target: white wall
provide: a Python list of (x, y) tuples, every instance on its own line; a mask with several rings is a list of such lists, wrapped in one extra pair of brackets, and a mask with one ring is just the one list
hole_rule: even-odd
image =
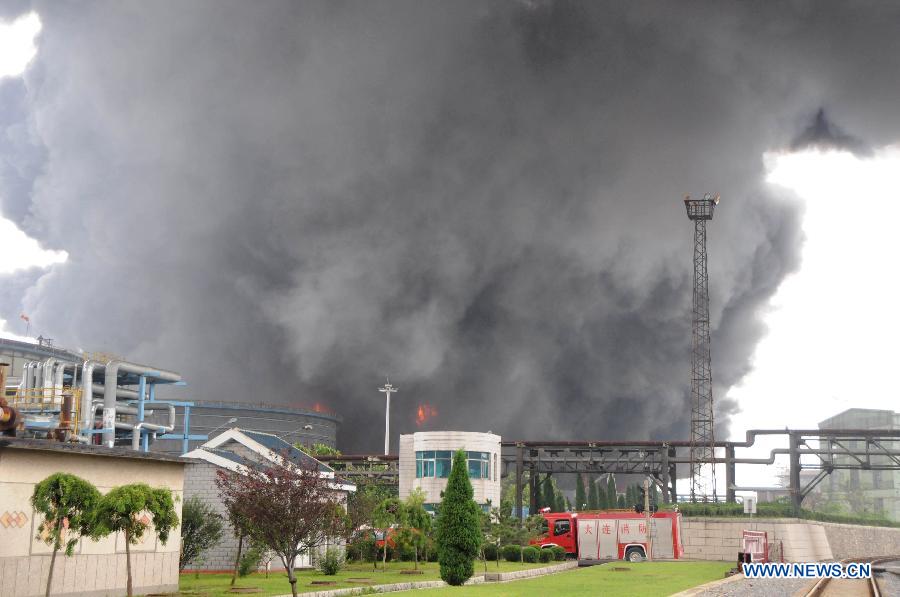
[(399, 470), (399, 497), (404, 500), (414, 488), (420, 487), (426, 492), (428, 504), (441, 502), (440, 492), (445, 490), (448, 478), (416, 478), (415, 452), (419, 451), (438, 450), (446, 450), (455, 451), (460, 449), (476, 452), (487, 452), (491, 454), (491, 479), (471, 479), (476, 502), (483, 504), (490, 500), (493, 507), (500, 507), (500, 435), (486, 433), (451, 431), (430, 431), (400, 435)]

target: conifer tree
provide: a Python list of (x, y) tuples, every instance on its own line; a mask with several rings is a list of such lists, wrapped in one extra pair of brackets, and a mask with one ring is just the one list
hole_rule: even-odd
[(586, 508), (587, 502), (587, 497), (585, 493), (584, 479), (581, 473), (577, 474), (575, 497), (575, 510), (580, 511)]
[(614, 475), (610, 474), (607, 478), (607, 489), (606, 491), (608, 507), (611, 508), (616, 508), (618, 503), (617, 496), (616, 484)]
[(461, 450), (455, 453), (451, 470), (444, 496), (440, 507), (436, 525), (440, 571), (441, 578), (450, 585), (461, 585), (474, 574), (474, 560), (478, 556), (481, 540), (481, 519), (478, 505), (474, 501), (474, 491), (468, 477), (466, 452)]
[(598, 491), (596, 480), (589, 478), (589, 482), (588, 507), (589, 510), (595, 510), (599, 508)]
[(549, 507), (551, 510), (555, 510), (555, 498), (553, 482), (551, 476), (546, 476), (542, 484), (542, 495), (540, 507), (543, 508)]

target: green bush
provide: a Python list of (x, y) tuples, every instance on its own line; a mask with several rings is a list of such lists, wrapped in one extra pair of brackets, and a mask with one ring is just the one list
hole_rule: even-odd
[(506, 561), (513, 562), (519, 562), (521, 559), (522, 548), (518, 545), (506, 545), (501, 548), (501, 552), (502, 556)]
[(436, 549), (430, 549), (427, 554), (427, 561), (430, 562), (438, 562), (438, 553)]
[(349, 545), (347, 549), (347, 559), (354, 561), (359, 561), (372, 562), (378, 558), (378, 550), (374, 539), (370, 536), (359, 537)]
[(533, 546), (529, 546), (522, 549), (522, 561), (529, 563), (538, 563), (539, 557), (541, 550)]
[(554, 546), (550, 549), (553, 554), (553, 559), (556, 561), (564, 561), (567, 556), (567, 551), (562, 547), (558, 546)]
[(238, 574), (240, 577), (244, 577), (257, 570), (265, 550), (265, 547), (257, 545), (250, 545), (252, 546), (243, 553), (240, 559), (238, 567)]
[(416, 556), (415, 549), (413, 545), (409, 544), (402, 544), (397, 547), (398, 556), (400, 561), (409, 562), (414, 561)]
[[(678, 503), (678, 509), (684, 517), (745, 517), (742, 504), (720, 503)], [(826, 522), (891, 527), (900, 527), (900, 523), (875, 516), (866, 516), (831, 514), (802, 509), (798, 518)], [(784, 502), (763, 502), (757, 504), (757, 518), (789, 518), (794, 517), (790, 503)]]
[(497, 559), (498, 553), (498, 548), (496, 544), (490, 543), (486, 543), (483, 547), (484, 558), (489, 561), (493, 561)]
[(541, 549), (539, 555), (539, 561), (542, 563), (548, 563), (553, 560), (553, 551), (549, 548)]
[(474, 500), (474, 492), (468, 476), (466, 452), (459, 450), (454, 454), (453, 462), (447, 485), (438, 515), (436, 529), (441, 579), (453, 586), (461, 585), (474, 575), (474, 561), (480, 551), (482, 537), (481, 532), (481, 510)]
[(336, 575), (343, 566), (344, 563), (337, 549), (332, 548), (328, 548), (324, 556), (319, 561), (317, 567), (324, 575)]

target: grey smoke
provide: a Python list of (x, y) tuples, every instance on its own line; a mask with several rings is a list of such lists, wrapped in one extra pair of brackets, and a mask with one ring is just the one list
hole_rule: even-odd
[(68, 250), (71, 261), (39, 278), (4, 316), (23, 308), (39, 330), (67, 345), (114, 352), (182, 372), (190, 384), (182, 398), (325, 404), (345, 417), (341, 446), (346, 452), (379, 450), (384, 400), (375, 390), (387, 373), (398, 387), (393, 430), (412, 431), (419, 402), (437, 407), (436, 428), (491, 429), (511, 438), (687, 438), (688, 432), (691, 230), (680, 199), (684, 193), (721, 192), (723, 199), (710, 230), (713, 349), (721, 434), (738, 406), (721, 399), (742, 376), (763, 330), (760, 310), (798, 259), (800, 207), (788, 197), (776, 197), (763, 181), (762, 153), (789, 146), (822, 104), (841, 125), (877, 146), (898, 139), (898, 7), (815, 2), (772, 3), (434, 2), (405, 2), (274, 2), (36, 3), (44, 24), (38, 60), (21, 86), (28, 108), (17, 124), (35, 132), (30, 183), (3, 181), (3, 208), (49, 247)]
[(824, 108), (820, 108), (808, 127), (803, 130), (792, 142), (790, 146), (792, 150), (799, 150), (810, 148), (845, 150), (864, 156), (871, 155), (872, 151), (865, 143), (853, 136), (848, 134), (828, 119)]

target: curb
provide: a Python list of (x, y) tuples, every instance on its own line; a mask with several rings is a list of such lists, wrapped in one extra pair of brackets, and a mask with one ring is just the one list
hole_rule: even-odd
[[(433, 581), (417, 581), (358, 587), (351, 587), (310, 592), (298, 593), (299, 597), (340, 597), (365, 594), (394, 592), (421, 589), (439, 588), (449, 586), (444, 581), (437, 580)], [(465, 583), (465, 586), (497, 582), (507, 582), (542, 576), (576, 568), (578, 562), (573, 561), (551, 566), (501, 573), (483, 573), (479, 576), (474, 576)], [(289, 593), (277, 597), (292, 597)], [(498, 577), (487, 581), (488, 576)]]
[(741, 580), (745, 578), (743, 574), (738, 573), (726, 578), (713, 581), (673, 594), (669, 597), (692, 597), (700, 594), (708, 590), (729, 584)]

